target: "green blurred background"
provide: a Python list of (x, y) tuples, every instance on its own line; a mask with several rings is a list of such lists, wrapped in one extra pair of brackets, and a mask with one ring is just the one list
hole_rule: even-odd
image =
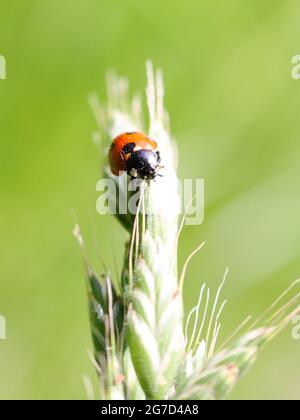
[[(180, 177), (204, 178), (206, 183), (206, 214), (203, 226), (184, 228), (180, 249), (181, 264), (192, 249), (205, 239), (207, 246), (193, 262), (188, 273), (185, 301), (187, 310), (194, 304), (200, 284), (205, 280), (215, 289), (228, 265), (231, 269), (224, 295), (230, 298), (223, 320), (223, 336), (250, 313), (258, 314), (290, 283), (300, 275), (299, 247), (300, 197), (299, 140), (300, 82), (291, 78), (291, 57), (300, 53), (300, 3), (296, 0), (209, 1), (71, 0), (2, 1), (0, 19), (0, 53), (7, 59), (7, 80), (0, 80), (1, 192), (0, 223), (1, 258), (0, 313), (7, 318), (7, 341), (0, 341), (0, 398), (67, 399), (87, 398), (81, 375), (88, 374), (94, 378), (94, 372), (86, 352), (91, 346), (85, 297), (84, 272), (79, 252), (71, 233), (76, 219), (80, 222), (94, 265), (100, 270), (102, 257), (114, 273), (120, 269), (125, 234), (112, 217), (97, 216), (95, 209), (97, 195), (95, 186), (100, 174), (99, 157), (90, 138), (96, 126), (87, 103), (87, 95), (95, 90), (104, 98), (104, 80), (107, 69), (114, 68), (130, 78), (132, 91), (143, 90), (145, 83), (145, 60), (149, 58), (165, 71), (166, 101), (170, 113), (173, 132), (178, 140), (180, 153)], [(239, 383), (231, 398), (300, 398), (300, 343), (291, 339), (291, 326), (266, 349), (250, 374)]]

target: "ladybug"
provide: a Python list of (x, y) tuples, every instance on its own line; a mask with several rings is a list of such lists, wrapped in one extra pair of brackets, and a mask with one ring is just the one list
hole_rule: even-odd
[(158, 175), (157, 172), (161, 167), (160, 165), (161, 159), (157, 143), (141, 132), (127, 132), (117, 136), (113, 141), (109, 153), (109, 161), (111, 170), (114, 175), (119, 176), (122, 172), (126, 172), (132, 178), (140, 178), (148, 180), (152, 180)]

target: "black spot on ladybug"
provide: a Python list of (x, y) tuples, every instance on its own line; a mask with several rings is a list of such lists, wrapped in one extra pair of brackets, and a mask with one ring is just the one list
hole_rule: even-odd
[(122, 150), (125, 154), (129, 154), (133, 153), (134, 150), (136, 146), (136, 143), (132, 142), (129, 143), (122, 148)]

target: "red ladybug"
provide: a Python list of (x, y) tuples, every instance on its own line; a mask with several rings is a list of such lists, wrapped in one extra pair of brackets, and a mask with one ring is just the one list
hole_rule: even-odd
[(118, 135), (113, 141), (109, 153), (109, 160), (112, 173), (117, 176), (126, 171), (131, 178), (140, 178), (148, 180), (154, 179), (157, 175), (157, 171), (159, 170), (161, 160), (159, 151), (157, 149), (158, 146), (156, 142), (141, 132), (129, 132)]

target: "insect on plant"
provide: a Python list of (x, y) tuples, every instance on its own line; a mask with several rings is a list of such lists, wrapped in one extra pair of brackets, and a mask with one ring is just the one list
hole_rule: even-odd
[(155, 179), (159, 171), (162, 167), (160, 165), (161, 161), (160, 152), (157, 150), (158, 146), (156, 142), (148, 137), (144, 134), (139, 132), (128, 132), (119, 135), (116, 137), (111, 146), (109, 154), (110, 167), (113, 174), (119, 176), (122, 172), (126, 171), (131, 178), (139, 178), (147, 180)]
[[(95, 94), (90, 97), (90, 104), (98, 126), (97, 139), (103, 161), (104, 175), (116, 184), (117, 198), (122, 194), (122, 177), (140, 178), (137, 211), (135, 215), (120, 212), (116, 214), (127, 234), (121, 278), (112, 279), (108, 271), (101, 276), (96, 274), (88, 260), (79, 226), (75, 227), (74, 233), (79, 243), (85, 262), (87, 277), (87, 292), (94, 352), (90, 357), (98, 375), (99, 391), (96, 395), (102, 399), (214, 400), (223, 399), (229, 394), (241, 376), (250, 369), (264, 345), (280, 332), (300, 311), (299, 303), (300, 292), (294, 293), (300, 283), (298, 279), (255, 321), (249, 315), (223, 343), (219, 343), (222, 312), (227, 301), (221, 301), (221, 295), (228, 273), (228, 269), (214, 298), (207, 284), (201, 287), (196, 305), (189, 313), (184, 314), (182, 293), (189, 262), (204, 245), (203, 243), (193, 251), (178, 274), (177, 250), (184, 219), (179, 217), (180, 202), (178, 189), (176, 145), (170, 131), (169, 118), (164, 106), (164, 89), (161, 71), (154, 72), (152, 64), (148, 61), (146, 97), (150, 123), (145, 127), (140, 95), (129, 98), (128, 81), (113, 74), (108, 75), (108, 96), (107, 105), (101, 104)], [(96, 398), (89, 379), (84, 377), (89, 398)]]

